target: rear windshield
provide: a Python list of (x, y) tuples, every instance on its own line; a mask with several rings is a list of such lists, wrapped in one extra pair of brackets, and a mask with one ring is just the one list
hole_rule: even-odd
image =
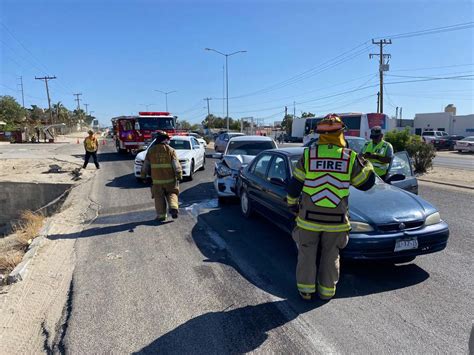
[(190, 142), (186, 140), (171, 140), (169, 144), (171, 147), (177, 150), (190, 150), (191, 148)]
[(226, 154), (231, 155), (245, 155), (256, 156), (261, 152), (265, 150), (272, 149), (276, 148), (275, 144), (271, 141), (230, 141), (228, 145)]

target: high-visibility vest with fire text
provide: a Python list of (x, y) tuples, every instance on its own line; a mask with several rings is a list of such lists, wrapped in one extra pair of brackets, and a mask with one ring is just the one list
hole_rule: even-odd
[(306, 171), (304, 185), (302, 191), (310, 196), (312, 201), (316, 206), (328, 208), (336, 208), (342, 200), (349, 195), (349, 188), (351, 184), (351, 180), (352, 170), (357, 154), (349, 149), (333, 146), (330, 150), (327, 145), (318, 145), (305, 150), (304, 162)]
[[(388, 147), (388, 143), (383, 140), (376, 145), (374, 145), (372, 141), (366, 143), (363, 149), (363, 153), (371, 153), (379, 155), (385, 157), (387, 152)], [(374, 168), (375, 172), (378, 176), (382, 176), (386, 175), (389, 167), (389, 163), (383, 163), (376, 159), (368, 158), (368, 159), (372, 164)]]

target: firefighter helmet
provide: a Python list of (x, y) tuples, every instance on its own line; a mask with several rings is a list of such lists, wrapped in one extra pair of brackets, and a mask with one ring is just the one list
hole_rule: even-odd
[(339, 116), (335, 114), (329, 114), (323, 118), (320, 122), (318, 122), (316, 130), (317, 133), (334, 133), (342, 131), (345, 129), (345, 125)]
[(159, 130), (154, 133), (154, 137), (155, 136), (157, 142), (160, 143), (162, 142), (170, 139), (170, 137), (167, 132)]

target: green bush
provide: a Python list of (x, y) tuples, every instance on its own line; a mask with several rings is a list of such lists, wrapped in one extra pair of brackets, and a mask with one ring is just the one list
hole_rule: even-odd
[(393, 130), (388, 132), (384, 135), (384, 139), (388, 142), (391, 143), (394, 149), (394, 152), (397, 152), (406, 150), (407, 145), (409, 144), (413, 136), (414, 135), (411, 135), (408, 127), (403, 130), (404, 131)]
[(414, 168), (416, 173), (424, 173), (432, 167), (432, 162), (436, 154), (436, 150), (432, 144), (423, 142), (419, 136), (414, 136), (410, 141), (406, 147), (406, 149), (412, 160)]
[(394, 152), (407, 151), (412, 161), (416, 173), (425, 173), (428, 169), (432, 167), (432, 161), (436, 155), (436, 151), (433, 145), (422, 141), (420, 136), (410, 134), (408, 126), (404, 131), (393, 130), (386, 133), (384, 137), (386, 141), (391, 143), (394, 149)]

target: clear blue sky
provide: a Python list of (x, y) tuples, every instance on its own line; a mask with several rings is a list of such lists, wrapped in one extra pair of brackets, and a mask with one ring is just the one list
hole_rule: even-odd
[[(369, 41), (374, 38), (473, 21), (473, 1), (446, 0), (300, 1), (251, 0), (229, 1), (158, 1), (89, 0), (73, 1), (1, 0), (0, 46), (1, 50), (0, 94), (9, 94), (20, 100), (17, 78), (23, 75), (26, 105), (47, 106), (44, 84), (33, 77), (47, 74), (58, 76), (51, 83), (52, 102), (60, 101), (69, 108), (75, 108), (73, 93), (83, 93), (82, 99), (103, 124), (109, 124), (111, 117), (146, 109), (139, 104), (155, 104), (149, 110), (165, 110), (164, 96), (153, 89), (178, 92), (169, 95), (169, 111), (192, 122), (200, 122), (206, 114), (204, 97), (212, 97), (211, 112), (223, 116), (223, 57), (203, 49), (208, 46), (226, 53), (241, 50), (249, 51), (229, 58), (230, 117), (251, 116), (265, 118), (268, 124), (281, 119), (285, 104), (292, 113), (295, 100), (297, 116), (302, 110), (320, 114), (345, 111), (375, 112), (377, 87), (332, 96), (354, 89), (377, 84), (378, 59), (369, 59), (368, 53), (378, 51)], [(416, 77), (432, 77), (474, 74), (473, 44), (474, 32), (472, 28), (417, 37), (395, 39), (385, 50), (392, 55), (389, 75), (402, 75)], [(416, 112), (437, 112), (450, 103), (457, 105), (459, 114), (473, 114), (473, 80), (440, 80), (386, 85), (385, 113), (395, 114), (395, 106), (403, 106), (403, 118), (413, 118)], [(368, 45), (362, 46), (342, 57), (344, 62), (320, 72), (312, 71), (298, 80), (275, 87), (279, 83), (320, 65), (367, 41)], [(386, 83), (417, 79), (386, 76)]]

